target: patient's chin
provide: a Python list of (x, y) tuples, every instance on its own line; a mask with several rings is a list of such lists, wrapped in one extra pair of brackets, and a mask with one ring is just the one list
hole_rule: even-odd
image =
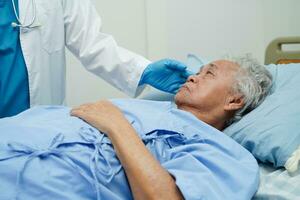
[(184, 97), (183, 93), (180, 89), (179, 92), (177, 92), (174, 98), (174, 100), (177, 105), (181, 104), (182, 100), (183, 102), (183, 97)]

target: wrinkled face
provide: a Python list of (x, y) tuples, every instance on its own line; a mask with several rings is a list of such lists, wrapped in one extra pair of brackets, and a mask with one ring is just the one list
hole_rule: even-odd
[(179, 108), (183, 106), (193, 107), (200, 110), (204, 112), (209, 112), (216, 109), (222, 109), (225, 104), (227, 98), (231, 95), (232, 91), (232, 87), (235, 80), (235, 76), (239, 68), (237, 64), (229, 61), (223, 60), (219, 60), (206, 65), (196, 74), (189, 77), (186, 83), (182, 86), (178, 92), (175, 97), (175, 101)]

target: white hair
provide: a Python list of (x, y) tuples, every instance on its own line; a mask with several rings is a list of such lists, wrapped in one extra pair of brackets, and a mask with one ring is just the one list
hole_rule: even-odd
[(270, 92), (273, 83), (271, 74), (268, 70), (249, 54), (244, 55), (246, 56), (236, 57), (228, 57), (226, 59), (238, 64), (240, 66), (240, 70), (237, 72), (235, 84), (233, 86), (233, 91), (235, 94), (239, 94), (243, 95), (244, 104), (243, 108), (242, 108), (235, 113), (234, 117), (227, 122), (227, 126), (241, 119), (243, 116), (251, 111), (261, 104), (266, 97)]

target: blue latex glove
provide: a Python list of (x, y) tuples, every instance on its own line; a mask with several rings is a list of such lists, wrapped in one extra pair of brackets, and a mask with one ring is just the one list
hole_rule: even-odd
[(186, 81), (188, 77), (189, 76), (193, 74), (191, 72), (187, 70), (187, 66), (184, 64), (174, 60), (169, 59), (165, 59), (150, 64), (147, 66), (142, 75), (139, 85), (146, 84), (148, 84), (160, 90), (171, 93), (176, 93), (182, 84), (186, 82)]

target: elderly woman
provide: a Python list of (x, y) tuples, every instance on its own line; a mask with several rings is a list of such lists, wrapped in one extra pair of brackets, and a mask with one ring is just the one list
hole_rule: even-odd
[(30, 110), (15, 117), (0, 120), (0, 176), (1, 188), (0, 199), (10, 199), (14, 197), (21, 199), (133, 199), (251, 199), (258, 186), (258, 167), (256, 161), (245, 149), (222, 133), (221, 130), (258, 106), (269, 92), (272, 82), (272, 78), (270, 74), (265, 68), (247, 57), (235, 61), (219, 60), (206, 65), (195, 75), (191, 75), (175, 96), (176, 105), (171, 102), (160, 102), (141, 100), (122, 100), (102, 101), (90, 104), (86, 104), (70, 110), (73, 117), (69, 117), (70, 109), (62, 107), (40, 107)]

